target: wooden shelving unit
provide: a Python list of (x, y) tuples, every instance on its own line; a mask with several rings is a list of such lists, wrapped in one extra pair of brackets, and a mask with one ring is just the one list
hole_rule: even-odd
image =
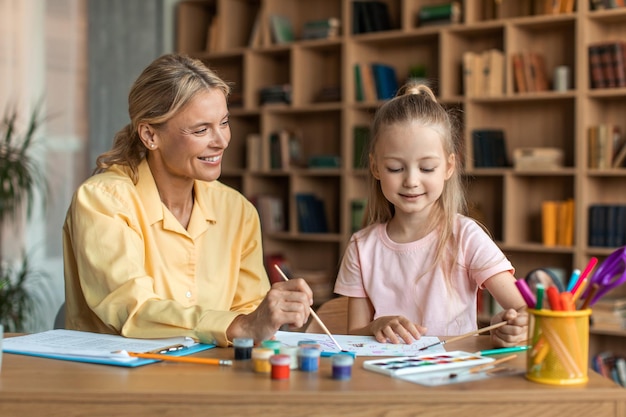
[[(323, 271), (332, 284), (351, 231), (351, 201), (366, 196), (364, 170), (354, 169), (353, 127), (368, 124), (379, 102), (358, 102), (355, 98), (354, 64), (364, 62), (382, 62), (395, 67), (400, 85), (405, 81), (412, 65), (425, 65), (428, 77), (443, 104), (461, 109), (470, 205), (480, 208), (483, 221), (522, 276), (537, 267), (561, 267), (568, 275), (573, 268), (583, 268), (593, 255), (603, 260), (614, 248), (588, 247), (588, 208), (593, 203), (626, 204), (626, 169), (592, 170), (588, 168), (587, 127), (600, 123), (615, 123), (626, 133), (626, 88), (591, 89), (587, 48), (591, 42), (626, 38), (626, 8), (598, 11), (590, 10), (589, 0), (577, 0), (572, 13), (547, 15), (533, 13), (534, 0), (502, 0), (494, 18), (484, 14), (490, 0), (462, 1), (462, 23), (419, 27), (415, 16), (424, 5), (443, 4), (445, 0), (386, 0), (391, 20), (391, 30), (353, 35), (353, 0), (219, 0), (180, 2), (178, 20), (179, 50), (200, 58), (234, 85), (242, 104), (231, 106), (232, 141), (224, 162), (222, 181), (242, 191), (245, 196), (272, 195), (283, 200), (287, 226), (284, 231), (264, 234), (265, 253), (282, 253), (296, 271)], [(564, 167), (557, 170), (522, 172), (509, 168), (473, 168), (471, 130), (486, 128), (504, 129), (509, 154), (517, 147), (556, 147), (564, 152)], [(464, 51), (480, 52), (494, 47), (504, 52), (506, 58), (505, 87), (502, 97), (465, 97), (461, 70)], [(549, 81), (556, 66), (567, 65), (572, 75), (571, 90), (521, 93), (515, 92), (510, 54), (535, 49), (544, 53)], [(339, 155), (341, 162), (340, 168), (304, 168), (270, 169), (270, 134), (284, 128), (301, 131), (303, 155)], [(573, 246), (543, 246), (541, 237), (540, 216), (542, 200), (575, 199), (575, 233)], [(304, 192), (313, 193), (323, 200), (330, 232), (316, 235), (299, 231), (295, 195)], [(296, 41), (276, 46), (268, 36), (258, 45), (249, 47), (253, 27), (258, 24), (262, 33), (269, 35), (269, 15), (285, 15), (293, 25)], [(331, 39), (299, 41), (297, 37), (305, 21), (337, 17), (341, 22), (340, 35)], [(293, 91), (292, 104), (259, 106), (259, 89), (274, 84), (291, 84)], [(246, 166), (246, 136), (253, 133), (261, 133), (263, 161), (260, 171), (249, 171)], [(324, 86), (341, 86), (341, 100), (318, 103), (314, 98)], [(206, 42), (208, 24), (212, 16), (218, 15), (217, 42)], [(204, 46), (209, 43), (217, 46), (211, 52)], [(621, 333), (604, 338), (626, 336)]]

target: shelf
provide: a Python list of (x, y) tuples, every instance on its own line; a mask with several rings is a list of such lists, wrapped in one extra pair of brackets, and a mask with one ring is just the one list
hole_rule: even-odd
[[(590, 247), (588, 209), (595, 204), (626, 204), (625, 169), (588, 169), (591, 151), (587, 134), (589, 127), (604, 123), (616, 125), (626, 135), (626, 88), (591, 89), (588, 45), (600, 41), (626, 39), (626, 8), (591, 12), (587, 0), (577, 0), (573, 13), (548, 15), (535, 14), (534, 0), (501, 1), (499, 9), (488, 12), (493, 0), (462, 1), (463, 22), (418, 27), (416, 15), (422, 5), (442, 4), (444, 0), (384, 0), (389, 12), (391, 30), (353, 34), (353, 0), (210, 0), (180, 2), (178, 33), (180, 49), (200, 58), (235, 86), (231, 105), (232, 140), (224, 158), (222, 181), (242, 191), (248, 197), (268, 196), (280, 199), (285, 211), (285, 230), (263, 234), (266, 254), (280, 253), (299, 269), (323, 269), (333, 281), (346, 245), (353, 231), (352, 204), (368, 195), (367, 170), (354, 162), (362, 159), (354, 139), (354, 127), (367, 126), (383, 100), (356, 101), (355, 64), (386, 63), (394, 68), (400, 86), (408, 79), (411, 67), (424, 66), (427, 80), (444, 106), (460, 115), (460, 134), (470, 212), (484, 225), (515, 266), (518, 277), (538, 267), (561, 268), (568, 276), (573, 268), (581, 268), (593, 255), (604, 259), (614, 248)], [(475, 168), (472, 132), (478, 129), (501, 129), (504, 133), (509, 161), (516, 148), (556, 148), (563, 151), (563, 167), (522, 172), (511, 167)], [(482, 53), (491, 49), (502, 50), (505, 64), (502, 91), (492, 96), (466, 96), (462, 65), (465, 52)], [(541, 208), (543, 201), (575, 199), (574, 243), (570, 246), (547, 246), (542, 243)], [(547, 90), (518, 93), (511, 59), (514, 53), (540, 52), (544, 55)], [(303, 193), (313, 194), (323, 203), (329, 233), (301, 233), (296, 197)], [(296, 165), (273, 170), (271, 136), (287, 130), (299, 137), (302, 160)], [(302, 40), (298, 38), (305, 21), (338, 17), (342, 23), (336, 35), (328, 39)], [(280, 14), (291, 20), (296, 38), (293, 42), (278, 45), (272, 42), (269, 15)], [(280, 104), (260, 104), (260, 89), (283, 84), (291, 86), (291, 101)], [(261, 167), (247, 170), (248, 153), (247, 139), (252, 135), (260, 136)], [(552, 91), (554, 70), (567, 65), (571, 77), (568, 91)], [(217, 27), (218, 46), (208, 51), (207, 26), (216, 13), (221, 21), (238, 23)], [(324, 161), (335, 165), (313, 168), (307, 164), (312, 156), (325, 157)], [(261, 40), (250, 47), (254, 26), (260, 27)], [(622, 339), (622, 333), (597, 336)]]

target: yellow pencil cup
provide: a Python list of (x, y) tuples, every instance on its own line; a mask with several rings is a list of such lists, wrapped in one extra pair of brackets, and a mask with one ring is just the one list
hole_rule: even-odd
[(529, 316), (528, 339), (531, 347), (527, 352), (527, 367), (526, 378), (535, 382), (556, 385), (570, 385), (583, 384), (588, 381), (589, 320), (591, 310), (559, 311), (528, 309)]

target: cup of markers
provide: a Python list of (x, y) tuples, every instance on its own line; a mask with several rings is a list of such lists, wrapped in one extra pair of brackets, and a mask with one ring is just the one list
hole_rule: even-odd
[(527, 352), (527, 363), (526, 378), (535, 382), (556, 385), (570, 385), (583, 384), (588, 381), (589, 331), (589, 319), (591, 311), (588, 307), (589, 295), (577, 310), (576, 303), (583, 294), (588, 274), (598, 260), (594, 258), (582, 274), (573, 275), (567, 290), (560, 293), (557, 287), (548, 287), (538, 284), (534, 294), (524, 280), (518, 280), (516, 284), (528, 307), (529, 318), (528, 337), (530, 348)]

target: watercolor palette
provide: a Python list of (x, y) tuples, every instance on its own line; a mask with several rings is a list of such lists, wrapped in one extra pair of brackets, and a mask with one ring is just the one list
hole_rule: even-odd
[(493, 362), (495, 358), (481, 356), (476, 354), (460, 351), (425, 354), (415, 356), (399, 357), (364, 361), (363, 365), (365, 369), (391, 376), (438, 371), (447, 371), (455, 369), (470, 367)]

